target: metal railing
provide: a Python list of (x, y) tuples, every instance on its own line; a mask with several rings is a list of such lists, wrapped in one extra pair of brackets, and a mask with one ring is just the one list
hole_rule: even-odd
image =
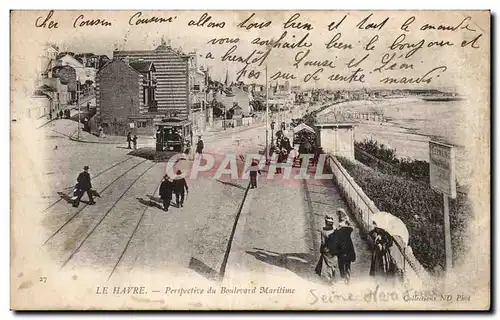
[[(334, 155), (328, 155), (326, 161), (326, 165), (330, 168), (340, 190), (350, 207), (356, 221), (364, 233), (367, 234), (372, 230), (372, 216), (379, 210), (370, 198), (364, 192), (354, 180)], [(391, 249), (391, 254), (398, 268), (404, 276), (416, 278), (422, 281), (424, 276), (427, 276), (427, 272), (414, 256), (411, 247), (407, 246), (400, 240), (398, 236), (394, 236), (394, 245)]]

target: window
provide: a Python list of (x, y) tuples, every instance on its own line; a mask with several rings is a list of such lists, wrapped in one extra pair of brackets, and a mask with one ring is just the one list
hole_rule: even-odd
[(137, 124), (137, 128), (146, 128), (147, 126), (147, 121), (138, 121)]

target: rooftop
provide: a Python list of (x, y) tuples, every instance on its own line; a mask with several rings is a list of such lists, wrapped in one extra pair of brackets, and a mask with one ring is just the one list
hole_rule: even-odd
[(148, 72), (152, 70), (153, 72), (157, 70), (155, 70), (153, 62), (149, 61), (141, 60), (134, 60), (129, 63), (131, 67), (138, 71), (139, 72), (143, 73)]

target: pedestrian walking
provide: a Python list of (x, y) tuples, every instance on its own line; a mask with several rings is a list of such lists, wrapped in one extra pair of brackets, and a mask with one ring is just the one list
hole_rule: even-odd
[(132, 140), (133, 144), (134, 151), (135, 150), (137, 149), (137, 141), (138, 139), (136, 135), (135, 134)]
[(89, 200), (89, 205), (91, 205), (95, 204), (92, 193), (92, 187), (90, 174), (88, 172), (89, 168), (88, 166), (84, 166), (83, 170), (85, 170), (79, 174), (77, 180), (77, 184), (75, 188), (77, 193), (77, 197), (73, 203), (73, 207), (78, 207), (81, 199), (84, 193), (86, 192), (88, 196)]
[(335, 256), (334, 252), (327, 245), (332, 242), (328, 240), (333, 234), (335, 230), (334, 227), (334, 218), (326, 213), (325, 218), (325, 224), (321, 232), (320, 258), (316, 266), (315, 271), (321, 278), (332, 284), (334, 280), (335, 274), (334, 258)]
[(59, 118), (62, 119), (63, 119), (64, 112), (62, 111), (64, 110), (60, 110), (59, 113)]
[(188, 193), (189, 189), (186, 181), (185, 178), (181, 177), (182, 172), (181, 170), (177, 170), (176, 175), (178, 176), (174, 178), (173, 182), (174, 188), (174, 192), (176, 197), (176, 201), (177, 207), (183, 207), (185, 196), (185, 192)]
[(257, 174), (261, 175), (261, 172), (257, 161), (253, 160), (252, 161), (251, 166), (247, 169), (247, 173), (249, 170), (250, 174), (250, 188), (252, 189), (257, 188)]
[(128, 145), (127, 149), (131, 149), (131, 143), (132, 141), (131, 132), (128, 132), (127, 137), (127, 141)]
[(374, 228), (369, 234), (372, 240), (373, 244), (373, 248), (371, 264), (370, 269), (370, 276), (378, 277), (379, 276), (386, 278), (395, 275), (396, 271), (395, 263), (390, 253), (390, 249), (392, 246), (394, 241), (391, 235), (384, 230), (378, 227), (375, 222), (373, 222)]
[(169, 207), (171, 203), (172, 197), (173, 188), (173, 184), (169, 176), (165, 175), (163, 180), (160, 186), (159, 193), (161, 199), (162, 199), (164, 211), (168, 212)]
[(204, 144), (201, 135), (200, 137), (199, 135), (196, 149), (196, 153), (200, 155), (201, 157), (204, 148)]
[(90, 133), (90, 126), (89, 121), (87, 117), (85, 117), (83, 121), (84, 127), (83, 131), (85, 131)]
[(104, 138), (104, 133), (102, 125), (100, 125), (98, 129), (99, 131), (99, 138)]
[(184, 148), (185, 159), (191, 160), (191, 141), (190, 143), (189, 139), (185, 139), (185, 150)]
[(281, 174), (281, 169), (278, 165), (280, 158), (280, 150), (276, 148), (273, 153), (270, 160), (272, 166), (273, 165), (274, 165), (276, 169), (275, 168), (275, 173), (277, 174)]
[(338, 208), (337, 212), (339, 223), (334, 233), (334, 241), (335, 251), (338, 261), (338, 266), (341, 278), (344, 278), (345, 283), (349, 283), (350, 279), (351, 269), (351, 263), (356, 260), (356, 256), (354, 246), (352, 241), (351, 236), (353, 229), (350, 224), (348, 217), (346, 213), (343, 208)]

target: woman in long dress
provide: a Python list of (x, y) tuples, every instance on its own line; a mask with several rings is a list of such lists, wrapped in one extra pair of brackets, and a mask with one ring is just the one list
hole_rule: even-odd
[(335, 275), (335, 268), (334, 263), (335, 253), (330, 250), (327, 245), (329, 236), (335, 231), (334, 226), (334, 218), (326, 214), (325, 219), (325, 225), (321, 233), (320, 258), (316, 266), (315, 271), (318, 275), (329, 283), (333, 283)]
[(373, 250), (370, 271), (370, 276), (378, 276), (387, 277), (391, 276), (395, 274), (395, 264), (393, 259), (390, 253), (390, 249), (393, 244), (393, 239), (391, 235), (384, 230), (375, 226), (375, 227), (369, 234), (373, 241), (374, 248)]

